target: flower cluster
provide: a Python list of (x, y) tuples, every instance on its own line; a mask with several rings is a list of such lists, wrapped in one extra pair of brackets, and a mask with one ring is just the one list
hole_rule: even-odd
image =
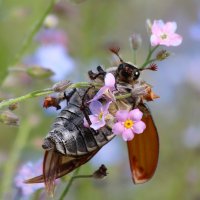
[[(115, 101), (115, 100), (114, 96), (112, 92), (114, 91), (115, 79), (112, 73), (107, 73), (104, 80), (105, 84), (90, 101), (89, 108), (91, 112), (91, 115), (89, 115), (90, 125), (86, 118), (84, 118), (84, 126), (87, 127), (93, 128), (94, 130), (98, 130), (106, 125), (106, 121), (111, 119), (113, 117), (112, 116), (109, 112), (109, 107), (111, 103)], [(139, 109), (134, 109), (129, 112), (126, 110), (118, 110), (115, 115), (113, 124), (112, 131), (115, 135), (121, 135), (124, 141), (129, 141), (133, 139), (134, 135), (135, 134), (139, 134), (143, 132), (146, 127), (145, 123), (141, 121), (143, 114)], [(104, 105), (99, 101), (98, 100), (100, 99), (103, 98), (107, 99), (107, 101)]]
[[(114, 112), (113, 111), (110, 107), (113, 104), (117, 105), (116, 100), (114, 93), (120, 94), (116, 87), (116, 81), (114, 75), (111, 73), (106, 73), (104, 81), (104, 86), (100, 88), (96, 95), (92, 99), (88, 101), (91, 113), (88, 118), (84, 118), (84, 126), (87, 127), (93, 128), (94, 130), (98, 130), (103, 127), (107, 125), (111, 127), (113, 134), (117, 135), (121, 135), (124, 141), (129, 141), (133, 139), (135, 134), (139, 134), (143, 133), (146, 128), (146, 124), (142, 120), (143, 114), (137, 107), (131, 111), (130, 108), (125, 109), (119, 109)], [(160, 50), (155, 56), (153, 55), (159, 46), (179, 46), (182, 42), (182, 38), (179, 34), (175, 33), (177, 26), (176, 22), (169, 22), (165, 23), (161, 20), (154, 20), (153, 25), (148, 19), (148, 30), (150, 33), (150, 43), (152, 48), (150, 48), (145, 62), (141, 65), (140, 70), (149, 69), (147, 70), (157, 71), (157, 65), (153, 62), (157, 61), (161, 61), (167, 58), (171, 54), (164, 49)], [(141, 46), (142, 38), (137, 34), (133, 34), (130, 38), (131, 46), (134, 52)], [(150, 86), (147, 85), (142, 99), (147, 101), (151, 101), (159, 97), (153, 93)], [(118, 56), (121, 62), (123, 62), (118, 53), (120, 48), (110, 48), (111, 52)], [(108, 111), (112, 110), (112, 112)]]

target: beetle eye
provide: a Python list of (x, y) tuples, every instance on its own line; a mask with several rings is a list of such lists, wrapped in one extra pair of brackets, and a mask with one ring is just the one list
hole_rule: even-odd
[(140, 74), (140, 72), (138, 70), (134, 72), (134, 78), (135, 80), (139, 78)]

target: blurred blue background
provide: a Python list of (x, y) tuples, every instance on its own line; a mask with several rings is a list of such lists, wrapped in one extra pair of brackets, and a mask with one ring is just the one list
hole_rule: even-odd
[[(154, 91), (161, 97), (149, 104), (159, 133), (160, 141), (160, 152), (159, 163), (155, 175), (149, 182), (142, 185), (133, 185), (130, 174), (126, 145), (120, 138), (116, 138), (103, 148), (92, 161), (82, 167), (79, 174), (88, 174), (94, 171), (101, 164), (105, 164), (108, 168), (109, 176), (103, 180), (79, 180), (74, 183), (66, 199), (99, 199), (121, 200), (144, 199), (153, 200), (157, 199), (170, 200), (176, 199), (189, 200), (200, 200), (200, 126), (199, 122), (200, 114), (200, 1), (196, 0), (187, 1), (177, 0), (160, 1), (152, 0), (129, 0), (125, 1), (115, 0), (108, 1), (104, 0), (61, 0), (54, 5), (49, 17), (29, 44), (23, 56), (15, 62), (16, 55), (22, 47), (23, 41), (30, 32), (37, 21), (41, 19), (50, 2), (49, 0), (36, 1), (16, 0), (0, 0), (0, 80), (1, 86), (0, 99), (10, 98), (23, 95), (31, 91), (49, 87), (57, 80), (68, 79), (74, 82), (87, 80), (87, 71), (101, 65), (107, 68), (113, 63), (113, 57), (106, 49), (109, 43), (116, 42), (121, 48), (120, 53), (125, 61), (133, 61), (133, 57), (129, 42), (129, 38), (132, 33), (140, 33), (143, 40), (141, 48), (137, 51), (137, 65), (142, 64), (148, 51), (149, 39), (145, 25), (146, 19), (161, 19), (165, 21), (176, 21), (178, 26), (177, 33), (183, 36), (183, 42), (180, 46), (167, 48), (172, 54), (168, 59), (158, 63), (158, 72), (145, 71), (141, 77), (154, 87)], [(20, 119), (20, 127), (11, 127), (7, 125), (1, 124), (0, 139), (0, 175), (1, 181), (0, 188), (2, 193), (6, 191), (7, 199), (45, 199), (42, 193), (26, 196), (19, 192), (14, 179), (19, 172), (20, 166), (27, 162), (36, 162), (43, 157), (43, 151), (41, 147), (42, 140), (48, 131), (56, 115), (54, 108), (47, 111), (42, 108), (43, 97), (27, 100), (19, 105), (18, 109), (14, 112)], [(25, 68), (33, 65), (37, 65), (49, 68), (56, 74), (49, 79), (34, 78), (22, 72), (9, 72), (8, 68), (12, 67)], [(56, 200), (67, 183), (67, 179), (60, 184), (55, 194)], [(14, 154), (16, 145), (18, 150), (18, 154)], [(22, 134), (22, 139), (17, 140), (19, 134)], [(7, 177), (6, 172), (11, 172)]]

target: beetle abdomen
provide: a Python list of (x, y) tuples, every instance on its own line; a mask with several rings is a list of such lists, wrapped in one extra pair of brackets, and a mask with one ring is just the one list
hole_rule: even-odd
[[(80, 108), (82, 102), (82, 98), (85, 92), (86, 91), (82, 89), (75, 92), (68, 103), (68, 104), (60, 113), (57, 117), (53, 125), (52, 130), (50, 130), (47, 136), (44, 141), (43, 148), (48, 149), (54, 148), (54, 149), (62, 154), (72, 156), (79, 156), (84, 155), (95, 150), (99, 149), (114, 137), (114, 136), (110, 129), (106, 126), (102, 128), (97, 131), (93, 130), (94, 129), (84, 127), (83, 122), (84, 116), (83, 112)], [(84, 112), (88, 115), (90, 114), (89, 108), (84, 108)]]

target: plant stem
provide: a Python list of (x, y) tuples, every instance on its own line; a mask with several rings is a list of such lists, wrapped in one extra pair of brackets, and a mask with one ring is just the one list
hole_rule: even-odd
[(93, 178), (93, 175), (77, 175), (79, 171), (79, 168), (81, 167), (77, 168), (75, 172), (74, 172), (67, 185), (67, 186), (61, 195), (59, 199), (60, 200), (64, 200), (64, 199), (66, 196), (72, 184), (75, 179), (86, 178)]
[(50, 12), (56, 1), (57, 0), (51, 0), (48, 6), (43, 14), (40, 19), (37, 20), (33, 25), (30, 30), (25, 37), (22, 43), (21, 49), (19, 51), (16, 55), (13, 62), (14, 64), (15, 65), (19, 60), (25, 52), (32, 40), (36, 33), (38, 32), (42, 25), (46, 17)]
[[(23, 41), (22, 42), (21, 48), (19, 49), (14, 57), (13, 61), (9, 64), (9, 66), (13, 66), (17, 64), (27, 49), (34, 37), (41, 27), (46, 17), (51, 11), (56, 1), (57, 0), (50, 0), (50, 2), (48, 6), (41, 17), (33, 24), (29, 31), (25, 36)], [(3, 83), (6, 76), (4, 78), (0, 80), (0, 84)], [(0, 5), (2, 2), (2, 0), (0, 0)]]
[[(10, 105), (16, 103), (23, 101), (27, 99), (41, 96), (46, 95), (53, 93), (54, 93), (54, 90), (51, 88), (46, 88), (48, 89), (39, 90), (31, 92), (25, 95), (19, 97), (6, 100), (2, 101), (0, 104), (0, 109), (2, 108)], [(86, 88), (92, 85), (98, 88), (99, 87), (102, 85), (98, 83), (91, 83), (93, 84), (86, 82), (77, 82), (79, 83), (72, 84), (68, 87), (69, 89), (72, 88)]]
[(145, 61), (141, 67), (141, 69), (143, 69), (147, 66), (146, 65), (150, 63), (149, 60), (150, 62), (151, 57), (154, 52), (159, 46), (158, 44), (157, 46), (156, 46), (153, 48), (152, 49), (150, 48), (149, 52)]
[(11, 186), (14, 175), (14, 171), (16, 170), (17, 163), (19, 159), (21, 153), (26, 144), (29, 134), (32, 128), (30, 125), (29, 120), (27, 119), (25, 119), (21, 124), (19, 128), (17, 136), (15, 141), (14, 142), (13, 147), (9, 156), (9, 158), (5, 164), (4, 168), (4, 172), (2, 173), (3, 177), (1, 179), (1, 193), (2, 197), (0, 199), (7, 199), (6, 196), (11, 194)]
[(10, 105), (16, 103), (23, 101), (27, 99), (36, 97), (49, 94), (55, 92), (51, 89), (43, 89), (45, 90), (40, 90), (32, 92), (22, 96), (16, 98), (5, 100), (0, 103), (0, 109), (2, 108)]
[[(48, 89), (39, 90), (31, 92), (25, 95), (19, 97), (6, 100), (2, 101), (0, 104), (0, 109), (2, 109), (4, 107), (8, 106), (12, 104), (21, 102), (27, 100), (27, 99), (42, 96), (47, 95), (55, 92), (54, 91), (52, 88), (46, 88)], [(98, 83), (79, 82), (78, 83), (72, 84), (66, 89), (75, 88), (86, 88), (92, 86), (98, 88), (102, 86), (102, 84)], [(116, 99), (121, 99), (130, 97), (131, 95), (129, 92), (128, 94), (122, 95), (117, 96)]]
[(76, 169), (73, 173), (70, 179), (69, 180), (69, 181), (66, 187), (60, 197), (59, 200), (63, 200), (64, 198), (67, 194), (74, 180), (74, 175), (75, 177), (78, 173), (80, 169), (80, 167)]

